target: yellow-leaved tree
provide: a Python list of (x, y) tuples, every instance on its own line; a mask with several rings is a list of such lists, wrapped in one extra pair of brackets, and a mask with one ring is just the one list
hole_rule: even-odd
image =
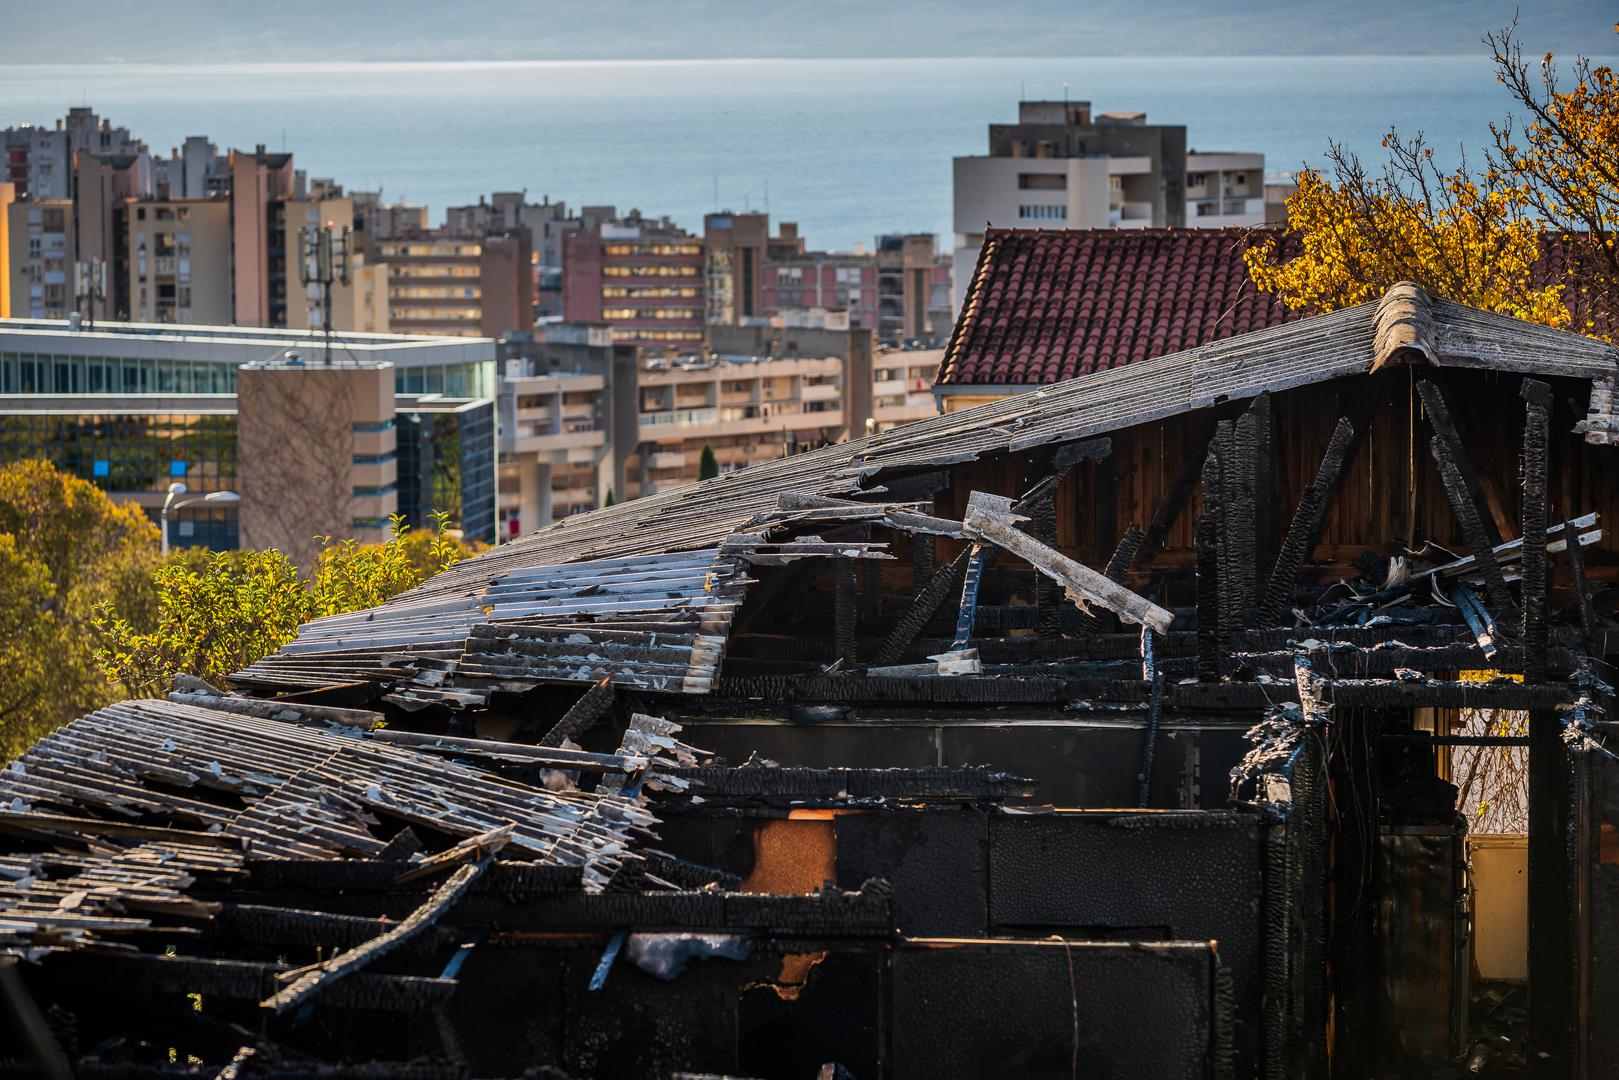
[(1592, 332), (1604, 326), (1604, 316), (1618, 310), (1619, 254), (1613, 245), (1619, 194), (1619, 89), (1612, 71), (1580, 59), (1572, 66), (1578, 85), (1565, 90), (1549, 53), (1536, 77), (1523, 59), (1513, 26), (1487, 36), (1500, 82), (1507, 86), (1527, 119), (1494, 126), (1495, 146), (1487, 149), (1484, 168), (1475, 171), (1465, 156), (1454, 170), (1441, 169), (1421, 134), (1405, 140), (1393, 131), (1382, 142), (1389, 155), (1380, 170), (1371, 171), (1338, 143), (1329, 144), (1329, 169), (1302, 171), (1286, 207), (1296, 249), (1273, 237), (1245, 253), (1253, 282), (1293, 307), (1329, 311), (1375, 299), (1398, 280), (1414, 280), (1429, 293), (1542, 324)]
[(150, 575), (158, 563), (158, 531), (137, 505), (118, 506), (92, 484), (63, 473), (44, 461), (19, 461), (0, 466), (0, 761), (6, 760), (49, 730), (116, 697), (118, 692), (97, 664), (89, 627), (98, 607), (112, 602), (140, 621), (156, 606)]
[(167, 694), (178, 673), (216, 682), (248, 666), (294, 638), (299, 626), (310, 619), (372, 607), (449, 567), (474, 549), (450, 534), (448, 514), (435, 511), (430, 531), (411, 532), (397, 514), (391, 519), (389, 540), (375, 546), (325, 538), (312, 572), (306, 576), (290, 558), (276, 550), (192, 554), (171, 560), (156, 572), (156, 617), (144, 623), (126, 617), (115, 604), (104, 604), (95, 616), (99, 658), (105, 671), (133, 697)]

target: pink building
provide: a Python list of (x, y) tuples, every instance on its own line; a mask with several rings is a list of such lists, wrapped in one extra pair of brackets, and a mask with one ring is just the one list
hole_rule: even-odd
[(563, 315), (569, 323), (605, 322), (611, 326), (613, 342), (656, 348), (690, 349), (704, 341), (705, 310), (703, 241), (663, 222), (645, 222), (633, 219), (568, 234), (566, 240), (563, 279)]

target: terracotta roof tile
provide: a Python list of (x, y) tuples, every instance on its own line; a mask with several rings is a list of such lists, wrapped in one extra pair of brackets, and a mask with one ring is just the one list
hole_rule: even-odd
[(1272, 295), (1258, 292), (1249, 280), (1242, 253), (1268, 235), (1232, 229), (1072, 230), (990, 229), (937, 380), (942, 385), (1012, 385), (1049, 383), (1170, 353), (1300, 318)]

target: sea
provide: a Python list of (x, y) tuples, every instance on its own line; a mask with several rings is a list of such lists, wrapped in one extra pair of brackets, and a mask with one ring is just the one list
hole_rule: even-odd
[(529, 198), (638, 208), (700, 230), (703, 213), (723, 209), (769, 211), (777, 221), (796, 221), (812, 248), (849, 249), (896, 230), (951, 234), (951, 158), (986, 151), (986, 124), (1015, 121), (1019, 98), (1088, 100), (1097, 111), (1144, 111), (1151, 122), (1185, 124), (1191, 149), (1262, 151), (1270, 173), (1322, 164), (1331, 139), (1376, 162), (1385, 132), (1424, 133), (1442, 162), (1478, 158), (1511, 105), (1485, 57), (1320, 56), (1239, 58), (907, 59), (462, 62), (158, 66), (144, 64), (0, 66), (0, 125), (52, 123), (72, 105), (88, 105), (164, 154), (192, 134), (207, 135), (222, 147), (288, 149), (307, 173), (430, 207), (436, 222), (446, 206), (469, 203), (492, 191), (525, 191)]

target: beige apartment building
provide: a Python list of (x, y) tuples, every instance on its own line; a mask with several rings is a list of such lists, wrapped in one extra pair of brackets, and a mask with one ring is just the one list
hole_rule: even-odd
[(840, 357), (766, 358), (727, 356), (707, 359), (647, 359), (638, 375), (638, 449), (630, 467), (629, 487), (633, 495), (646, 495), (697, 479), (703, 448), (711, 447), (721, 473), (839, 441), (846, 434), (847, 416), (844, 399), (845, 361)]
[(886, 430), (901, 424), (937, 415), (939, 409), (932, 392), (944, 349), (913, 350), (888, 348), (873, 356), (870, 417), (865, 432), (851, 432), (852, 437)]
[(497, 234), (458, 232), (445, 229), (377, 241), (378, 262), (387, 267), (389, 327), (396, 332), (444, 335), (498, 337), (510, 331), (528, 331), (533, 325), (532, 245), (526, 230)]
[(66, 200), (27, 200), (12, 202), (4, 208), (8, 222), (5, 266), (0, 270), (8, 282), (10, 318), (65, 318), (74, 309), (73, 284), (74, 234), (72, 201)]
[(141, 201), (128, 208), (128, 254), (124, 260), (131, 321), (150, 323), (191, 323), (223, 326), (231, 321), (232, 307), (230, 247), (230, 207), (226, 201), (197, 198)]

